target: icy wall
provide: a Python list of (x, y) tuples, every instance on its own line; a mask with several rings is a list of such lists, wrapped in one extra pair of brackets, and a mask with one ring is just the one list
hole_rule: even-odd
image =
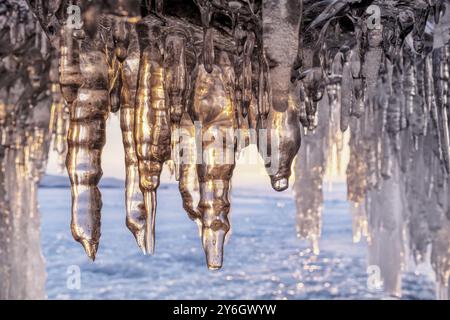
[(49, 92), (50, 62), (52, 53), (46, 36), (24, 2), (2, 2), (0, 4), (0, 75), (0, 142), (0, 295), (0, 299), (33, 299), (45, 297), (45, 268), (40, 246), (40, 220), (36, 195), (38, 183), (46, 168), (46, 161), (51, 139), (49, 128), (51, 99)]
[[(42, 297), (44, 271), (39, 249), (31, 246), (38, 243), (39, 217), (35, 198), (36, 186), (43, 171), (51, 141), (70, 177), (72, 196), (72, 233), (91, 259), (95, 259), (100, 239), (102, 199), (98, 184), (102, 176), (101, 156), (106, 137), (105, 128), (109, 113), (119, 113), (126, 157), (126, 223), (144, 254), (154, 253), (157, 194), (163, 164), (170, 164), (176, 176), (186, 212), (198, 225), (208, 267), (219, 270), (223, 263), (223, 246), (232, 229), (229, 217), (231, 183), (236, 157), (250, 143), (256, 143), (263, 158), (274, 190), (288, 190), (292, 167), (296, 174), (297, 230), (299, 237), (311, 240), (315, 252), (319, 252), (324, 178), (345, 171), (344, 152), (351, 154), (347, 169), (348, 197), (353, 206), (355, 242), (366, 236), (369, 243), (369, 264), (379, 267), (386, 292), (400, 296), (400, 274), (410, 256), (418, 263), (430, 258), (436, 274), (439, 297), (446, 298), (450, 273), (450, 228), (447, 185), (450, 168), (450, 141), (448, 117), (450, 45), (450, 3), (443, 0), (388, 1), (382, 0), (337, 1), (283, 0), (194, 0), (26, 1), (0, 0), (0, 120), (1, 124), (0, 265), (1, 276), (0, 297)], [(29, 268), (40, 275), (32, 279), (15, 275), (30, 273)], [(8, 283), (24, 283), (20, 292), (14, 292)]]

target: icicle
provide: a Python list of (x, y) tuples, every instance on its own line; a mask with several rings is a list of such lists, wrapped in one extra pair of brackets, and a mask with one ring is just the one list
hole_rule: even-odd
[[(197, 160), (197, 171), (200, 193), (198, 208), (201, 217), (202, 227), (202, 241), (206, 256), (208, 268), (214, 270), (222, 267), (223, 259), (223, 248), (225, 239), (230, 229), (230, 223), (228, 219), (230, 204), (231, 177), (234, 169), (234, 148), (229, 131), (236, 128), (237, 124), (232, 107), (233, 97), (227, 94), (226, 83), (223, 79), (228, 77), (221, 68), (230, 65), (229, 57), (224, 53), (219, 57), (220, 65), (214, 65), (211, 73), (207, 72), (202, 64), (197, 67), (193, 103), (193, 115), (195, 120), (201, 122), (202, 146), (202, 161)], [(218, 98), (211, 100), (211, 96)]]
[(392, 177), (392, 173), (393, 157), (391, 149), (391, 143), (390, 138), (388, 134), (383, 134), (381, 142), (382, 146), (381, 145), (382, 153), (382, 159), (381, 176), (385, 179), (387, 179)]
[(243, 87), (242, 98), (242, 113), (243, 117), (247, 116), (248, 109), (252, 99), (253, 95), (252, 77), (253, 75), (252, 66), (252, 62), (253, 52), (255, 44), (256, 38), (254, 32), (247, 32), (247, 36), (244, 48), (243, 57), (244, 55), (242, 78)]
[(400, 77), (398, 67), (394, 66), (394, 76), (395, 82), (393, 90), (390, 96), (388, 105), (387, 109), (386, 130), (391, 136), (397, 151), (399, 146), (399, 134), (402, 129), (402, 122), (403, 114), (402, 105), (403, 107), (401, 96), (399, 98), (399, 93), (403, 91), (400, 86)]
[[(51, 88), (52, 98), (51, 113), (49, 127), (49, 131), (50, 137), (54, 134), (53, 141), (53, 150), (57, 153), (58, 157), (58, 163), (60, 172), (63, 172), (65, 167), (65, 161), (67, 154), (67, 136), (70, 122), (70, 118), (69, 111), (64, 102), (62, 98), (60, 85), (57, 83), (53, 83)], [(53, 77), (57, 78), (57, 74)]]
[[(158, 43), (153, 42), (142, 49), (139, 74), (139, 84), (137, 93), (135, 115), (135, 138), (138, 161), (139, 165), (140, 187), (144, 195), (144, 200), (147, 216), (146, 220), (145, 241), (145, 252), (148, 254), (154, 254), (155, 239), (155, 222), (157, 201), (156, 196), (156, 191), (160, 183), (160, 177), (164, 162), (170, 158), (171, 153), (170, 149), (171, 141), (169, 110), (165, 98), (163, 59)], [(150, 35), (158, 33), (157, 26), (150, 25)]]
[[(82, 47), (80, 54), (80, 69), (84, 79), (83, 85), (78, 91), (75, 102), (71, 105), (70, 110), (71, 119), (68, 138), (68, 152), (66, 164), (72, 187), (72, 222), (71, 227), (74, 238), (82, 244), (88, 256), (94, 260), (98, 248), (100, 235), (101, 194), (97, 186), (102, 175), (101, 162), (102, 149), (105, 143), (105, 129), (107, 116), (109, 111), (108, 96), (108, 69), (105, 54), (99, 49)], [(67, 95), (69, 98), (68, 103), (72, 99), (72, 95)], [(61, 81), (65, 79), (61, 72)], [(88, 37), (84, 41), (93, 40)], [(61, 85), (67, 85), (65, 80)], [(73, 80), (78, 80), (78, 76)], [(69, 85), (69, 89), (74, 88)]]
[(450, 56), (449, 52), (450, 44), (441, 48), (433, 50), (433, 74), (435, 93), (438, 116), (438, 127), (441, 134), (441, 138), (443, 161), (447, 173), (450, 173), (450, 140), (448, 116), (448, 96), (449, 88), (448, 90)]
[[(168, 101), (169, 105), (172, 128), (171, 129), (173, 133), (176, 130), (180, 122), (183, 112), (187, 111), (186, 104), (186, 96), (185, 96), (187, 87), (188, 73), (186, 62), (186, 41), (188, 37), (186, 33), (184, 33), (182, 29), (175, 29), (166, 37), (165, 44), (165, 54), (164, 58), (165, 72), (165, 83)], [(176, 180), (179, 180), (179, 159), (174, 158), (174, 169)], [(172, 153), (176, 143), (172, 138)], [(176, 158), (179, 155), (173, 153)]]
[(109, 67), (108, 77), (109, 85), (109, 100), (110, 112), (115, 113), (119, 111), (121, 104), (120, 97), (122, 89), (122, 79), (121, 75), (122, 71), (122, 64), (117, 58), (117, 56), (113, 55), (112, 60)]
[(291, 82), (291, 73), (297, 57), (299, 38), (301, 0), (285, 0), (281, 1), (275, 0), (262, 0), (263, 43), (264, 49), (268, 60), (273, 61), (273, 67), (270, 68), (270, 84), (272, 92), (272, 99), (271, 104), (277, 112), (285, 112), (288, 108), (288, 100)]
[(361, 72), (364, 79), (365, 93), (366, 91), (365, 98), (367, 99), (371, 99), (375, 93), (376, 86), (383, 52), (382, 45), (383, 38), (382, 37), (382, 27), (379, 28), (369, 29), (367, 33), (368, 43), (368, 47), (365, 53)]
[(258, 126), (258, 149), (265, 162), (266, 170), (271, 179), (272, 186), (275, 190), (280, 192), (286, 190), (289, 185), (289, 178), (291, 175), (291, 169), (293, 161), (300, 147), (301, 142), (299, 120), (299, 105), (298, 88), (291, 85), (288, 102), (289, 107), (286, 111), (282, 112), (271, 109), (267, 118), (267, 120), (259, 119)]
[(317, 126), (317, 106), (318, 102), (322, 99), (325, 89), (323, 73), (321, 69), (322, 68), (314, 67), (306, 76), (303, 81), (304, 86), (307, 99), (305, 99), (307, 117), (309, 125), (308, 130), (313, 131)]
[(439, 25), (442, 14), (446, 9), (444, 2), (440, 0), (436, 0), (432, 6), (432, 10), (434, 18), (434, 22)]
[(415, 97), (417, 93), (416, 72), (416, 67), (414, 63), (413, 54), (410, 49), (408, 50), (406, 46), (403, 53), (403, 84), (405, 99), (405, 104), (407, 119), (410, 119), (413, 112), (414, 107)]
[[(80, 98), (73, 107), (73, 114), (84, 114), (81, 118), (72, 117), (71, 127), (69, 131), (69, 151), (67, 159), (68, 172), (71, 179), (73, 199), (72, 216), (72, 230), (75, 240), (79, 241), (85, 249), (88, 256), (94, 261), (100, 236), (100, 217), (101, 195), (97, 187), (98, 182), (101, 176), (100, 161), (100, 153), (104, 143), (104, 122), (106, 115), (96, 110), (90, 114), (83, 109), (86, 105), (99, 98), (101, 103), (107, 105), (107, 100), (103, 100), (94, 94), (85, 93), (83, 89), (80, 93)], [(79, 132), (85, 130), (87, 132), (86, 137)], [(84, 168), (81, 172), (79, 168)], [(93, 133), (94, 129), (97, 133)]]
[(296, 198), (297, 213), (296, 217), (297, 227), (296, 226), (298, 238), (309, 240), (313, 249), (313, 254), (319, 254), (319, 249), (318, 242), (321, 235), (323, 203), (323, 189), (322, 191), (326, 162), (326, 155), (324, 145), (326, 145), (328, 136), (328, 120), (329, 116), (326, 108), (320, 108), (319, 121), (319, 125), (315, 132), (304, 136), (302, 140), (302, 146), (298, 153), (295, 164), (295, 173), (296, 179), (293, 187)]
[[(253, 120), (256, 124), (256, 116), (252, 119), (252, 117), (258, 113), (251, 115), (246, 119), (243, 118), (242, 105), (238, 103), (236, 96), (237, 91), (235, 87), (236, 81), (236, 74), (235, 72), (236, 68), (235, 64), (232, 64), (230, 60), (229, 55), (224, 52), (221, 52), (219, 58), (219, 64), (223, 73), (223, 81), (226, 94), (231, 97), (232, 110), (234, 110), (235, 120), (235, 126), (240, 130), (234, 133), (237, 140), (235, 153), (238, 158), (242, 150), (250, 144), (249, 127), (249, 123)], [(256, 100), (253, 95), (250, 100), (249, 109), (253, 108), (252, 112), (257, 110)]]
[(135, 123), (135, 104), (137, 85), (137, 78), (139, 70), (139, 62), (140, 54), (137, 41), (137, 37), (134, 31), (134, 26), (130, 34), (130, 43), (127, 49), (127, 57), (123, 62), (122, 71), (120, 76), (123, 82), (120, 99), (121, 103), (120, 108), (120, 123), (125, 154), (126, 182), (125, 200), (126, 212), (126, 224), (128, 228), (133, 234), (139, 247), (145, 252), (146, 248), (145, 238), (146, 226), (146, 213), (142, 194), (139, 187), (139, 179), (138, 162), (135, 143), (134, 125)]
[(298, 82), (300, 103), (299, 106), (299, 118), (300, 122), (305, 130), (306, 131), (309, 127), (309, 123), (307, 111), (307, 105), (310, 103), (309, 98), (306, 94), (302, 80)]
[(205, 69), (208, 73), (211, 73), (213, 68), (213, 64), (215, 60), (214, 43), (213, 30), (211, 26), (211, 22), (213, 14), (214, 13), (212, 4), (208, 1), (204, 0), (195, 0), (200, 10), (201, 18), (202, 25), (204, 34), (203, 37), (203, 52), (202, 56)]
[(270, 101), (272, 101), (272, 91), (270, 83), (270, 73), (268, 63), (264, 52), (260, 49), (259, 65), (260, 63), (259, 70), (260, 68), (258, 80), (258, 112), (260, 116), (266, 119), (269, 113), (271, 108)]
[(327, 97), (321, 100), (326, 102), (329, 112), (329, 120), (328, 118), (329, 125), (327, 139), (328, 139), (327, 144), (328, 150), (326, 170), (326, 174), (330, 181), (335, 177), (342, 174), (341, 170), (343, 166), (341, 162), (342, 162), (343, 141), (344, 137), (340, 127), (340, 119), (342, 114), (341, 109), (341, 86), (343, 70), (344, 57), (342, 53), (338, 52), (332, 61), (330, 66), (331, 70), (327, 87)]
[(170, 108), (170, 114), (172, 123), (177, 124), (180, 122), (182, 114), (186, 111), (185, 101), (184, 101), (187, 79), (186, 55), (185, 51), (186, 41), (186, 36), (182, 30), (171, 30), (171, 33), (166, 37), (164, 61), (165, 69), (165, 81), (166, 91), (168, 94), (168, 101)]
[(78, 89), (82, 83), (82, 78), (80, 68), (79, 45), (72, 35), (73, 30), (68, 27), (64, 27), (61, 31), (60, 64), (60, 79), (61, 91), (66, 103), (70, 106), (76, 98)]
[(377, 114), (374, 109), (374, 105), (372, 99), (369, 105), (365, 108), (365, 112), (363, 120), (364, 122), (364, 139), (365, 153), (367, 165), (367, 184), (368, 190), (372, 190), (379, 189), (380, 185), (380, 158), (381, 154), (380, 149), (380, 134), (378, 126), (377, 118)]
[(353, 77), (351, 71), (350, 58), (351, 60), (352, 51), (348, 48), (344, 48), (344, 64), (342, 72), (341, 91), (341, 99), (340, 103), (341, 107), (340, 122), (340, 128), (343, 133), (348, 129), (350, 122), (350, 117), (352, 105), (353, 97)]
[(431, 234), (429, 226), (427, 222), (426, 214), (431, 206), (431, 202), (426, 198), (426, 183), (423, 182), (423, 175), (427, 173), (428, 167), (425, 162), (424, 153), (428, 150), (423, 146), (430, 141), (428, 141), (429, 137), (426, 137), (427, 140), (421, 140), (420, 146), (417, 149), (412, 155), (412, 160), (415, 166), (411, 166), (407, 172), (406, 181), (407, 187), (405, 192), (406, 194), (406, 206), (409, 211), (410, 216), (409, 223), (410, 246), (415, 263), (417, 264), (425, 262), (429, 244), (431, 243)]
[(425, 104), (427, 109), (431, 114), (431, 111), (432, 107), (431, 107), (434, 89), (432, 77), (432, 59), (431, 55), (427, 55), (424, 59), (424, 82)]
[(123, 83), (122, 70), (124, 61), (127, 57), (130, 40), (131, 25), (122, 18), (115, 18), (112, 22), (112, 34), (114, 45), (114, 51), (110, 53), (109, 64), (109, 70), (108, 74), (109, 78), (109, 88), (110, 106), (111, 112), (115, 113), (121, 108), (121, 95)]
[(187, 113), (184, 113), (180, 122), (179, 135), (179, 142), (177, 152), (181, 153), (179, 159), (180, 163), (176, 165), (180, 168), (179, 188), (183, 202), (183, 207), (187, 213), (190, 219), (196, 222), (199, 228), (199, 235), (202, 236), (202, 216), (199, 211), (198, 204), (200, 199), (198, 178), (197, 173), (197, 162), (196, 127)]
[(63, 171), (65, 161), (67, 154), (67, 136), (70, 123), (70, 117), (69, 112), (63, 102), (61, 102), (56, 105), (56, 123), (55, 132), (54, 149), (58, 155), (59, 164), (61, 172)]
[(349, 143), (351, 156), (347, 169), (347, 194), (348, 200), (359, 206), (363, 205), (367, 187), (367, 183), (366, 179), (367, 173), (367, 164), (364, 155), (364, 147), (360, 139), (361, 132), (359, 119), (353, 119), (350, 123), (351, 138)]
[(302, 100), (305, 104), (305, 108), (307, 119), (307, 129), (312, 132), (317, 126), (317, 104), (323, 97), (326, 87), (326, 81), (324, 72), (322, 69), (321, 53), (308, 49), (304, 50), (303, 68), (304, 70), (300, 76), (301, 82), (300, 89), (300, 93)]
[[(232, 16), (233, 32), (233, 36), (235, 43), (235, 55), (234, 59), (235, 79), (235, 92), (236, 102), (239, 107), (244, 111), (243, 104), (243, 98), (244, 86), (243, 82), (244, 58), (244, 50), (247, 33), (244, 29), (243, 24), (239, 19), (237, 13), (233, 12)], [(261, 88), (264, 88), (264, 82), (261, 83)], [(263, 50), (260, 50), (260, 54), (261, 56)]]
[(363, 62), (362, 58), (363, 52), (362, 43), (361, 43), (363, 35), (360, 25), (355, 25), (356, 29), (357, 44), (353, 49), (350, 62), (351, 70), (353, 78), (353, 93), (351, 111), (351, 115), (359, 118), (363, 115), (364, 111), (364, 102), (365, 98), (363, 75), (362, 76), (363, 68)]
[(414, 49), (418, 54), (422, 54), (424, 50), (425, 46), (424, 41), (424, 37), (426, 25), (431, 11), (429, 7), (424, 8), (416, 8), (415, 13), (415, 21), (412, 32), (413, 44)]
[(417, 80), (416, 87), (417, 89), (413, 97), (412, 108), (412, 112), (408, 119), (412, 132), (416, 136), (422, 136), (427, 133), (428, 109), (426, 102), (425, 84), (426, 80), (425, 76), (426, 68), (425, 66), (426, 62), (422, 58), (416, 67), (416, 82)]

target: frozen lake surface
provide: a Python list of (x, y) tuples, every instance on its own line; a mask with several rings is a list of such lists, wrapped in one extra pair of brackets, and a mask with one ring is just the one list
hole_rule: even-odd
[[(384, 298), (381, 292), (372, 292), (367, 288), (366, 263), (366, 245), (352, 243), (351, 218), (345, 198), (345, 186), (337, 185), (333, 191), (326, 191), (324, 207), (323, 237), (320, 243), (321, 253), (316, 257), (311, 254), (308, 244), (296, 238), (295, 227), (295, 204), (289, 190), (284, 195), (273, 192), (255, 192), (238, 188), (233, 191), (232, 214), (233, 234), (225, 249), (224, 268), (219, 271), (208, 271), (205, 265), (204, 256), (196, 225), (190, 221), (182, 208), (180, 196), (174, 185), (158, 192), (158, 207), (155, 257), (143, 256), (125, 225), (124, 196), (122, 189), (103, 189), (102, 234), (97, 260), (93, 263), (87, 259), (81, 246), (73, 240), (70, 231), (70, 190), (66, 188), (40, 188), (39, 195), (42, 219), (42, 244), (47, 266), (47, 293), (49, 299), (373, 299)], [(434, 285), (429, 275), (416, 275), (406, 271), (403, 281), (403, 299), (435, 299)], [(79, 290), (68, 288), (67, 283), (70, 272), (75, 268), (81, 271), (81, 286)]]

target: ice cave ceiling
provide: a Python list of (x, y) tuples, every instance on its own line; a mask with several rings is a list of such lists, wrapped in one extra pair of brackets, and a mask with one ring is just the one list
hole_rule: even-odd
[[(23, 245), (36, 242), (39, 226), (36, 196), (37, 183), (44, 173), (49, 150), (58, 154), (70, 177), (72, 196), (72, 234), (93, 260), (99, 246), (102, 202), (98, 183), (102, 176), (101, 157), (106, 137), (106, 121), (110, 113), (119, 113), (125, 152), (126, 176), (126, 224), (144, 253), (153, 254), (158, 189), (163, 164), (171, 166), (178, 181), (184, 209), (197, 224), (209, 269), (218, 269), (222, 266), (223, 247), (230, 230), (231, 182), (236, 158), (247, 145), (256, 144), (264, 160), (274, 189), (279, 192), (288, 189), (292, 169), (295, 176), (293, 188), (296, 196), (298, 237), (310, 240), (316, 252), (321, 228), (324, 177), (334, 170), (346, 172), (349, 200), (352, 205), (355, 241), (368, 238), (370, 264), (380, 266), (387, 292), (400, 296), (400, 272), (410, 256), (418, 263), (431, 258), (441, 297), (446, 297), (450, 273), (450, 227), (448, 175), (450, 171), (449, 126), (450, 2), (442, 0), (325, 0), (321, 1), (303, 0), (106, 0), (102, 1), (72, 0), (0, 0), (0, 264), (0, 275), (9, 273), (18, 253), (10, 248), (11, 239), (28, 230), (28, 240)], [(346, 168), (342, 162), (344, 152), (349, 152), (349, 162)]]

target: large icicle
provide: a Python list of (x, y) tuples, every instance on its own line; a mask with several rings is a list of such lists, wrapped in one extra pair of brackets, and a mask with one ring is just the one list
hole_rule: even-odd
[(136, 150), (134, 129), (135, 127), (135, 117), (137, 84), (139, 68), (140, 51), (134, 26), (130, 26), (130, 41), (127, 50), (128, 53), (122, 67), (122, 82), (120, 114), (120, 122), (121, 126), (123, 143), (125, 152), (126, 182), (126, 196), (125, 200), (126, 210), (126, 225), (133, 234), (139, 247), (145, 252), (146, 248), (145, 238), (146, 226), (146, 212), (142, 193), (139, 186), (139, 179), (138, 160)]
[(79, 30), (78, 35), (81, 43), (80, 50), (80, 61), (79, 66), (82, 77), (82, 85), (78, 91), (76, 99), (72, 104), (70, 110), (71, 118), (68, 139), (69, 148), (66, 163), (72, 187), (72, 220), (71, 227), (74, 238), (82, 244), (88, 256), (94, 260), (98, 248), (100, 235), (100, 221), (102, 202), (98, 184), (102, 175), (101, 162), (102, 149), (105, 143), (105, 127), (109, 110), (108, 87), (108, 71), (107, 58), (102, 50), (106, 44), (101, 40), (100, 32), (92, 33)]
[(138, 32), (141, 49), (141, 57), (139, 75), (139, 82), (136, 100), (135, 119), (135, 138), (138, 161), (139, 165), (140, 187), (144, 195), (145, 210), (147, 214), (145, 236), (145, 252), (153, 255), (155, 246), (155, 222), (157, 201), (156, 191), (160, 183), (160, 177), (164, 162), (170, 158), (171, 135), (170, 130), (170, 116), (169, 107), (166, 101), (165, 92), (163, 58), (161, 51), (163, 44), (158, 40), (157, 36), (160, 31), (160, 26), (154, 20), (147, 23), (143, 21)]
[(270, 66), (270, 82), (272, 94), (272, 100), (271, 104), (276, 112), (283, 112), (287, 110), (291, 83), (291, 73), (295, 63), (297, 56), (299, 41), (299, 31), (301, 19), (301, 4), (303, 0), (262, 0), (262, 7), (263, 39), (264, 50)]
[(197, 65), (193, 104), (193, 118), (201, 123), (202, 145), (202, 160), (197, 166), (197, 173), (200, 192), (200, 199), (198, 208), (202, 223), (202, 241), (206, 256), (208, 268), (214, 270), (222, 267), (223, 259), (223, 248), (226, 236), (230, 229), (230, 224), (228, 217), (230, 206), (231, 177), (235, 166), (233, 132), (237, 127), (233, 105), (234, 98), (226, 92), (234, 92), (225, 87), (229, 85), (226, 80), (227, 76), (225, 68), (231, 64), (226, 53), (221, 53), (219, 60), (221, 65), (213, 65), (211, 73), (207, 72), (203, 65)]
[(328, 125), (327, 120), (329, 117), (328, 110), (322, 106), (319, 110), (319, 125), (314, 132), (303, 136), (302, 141), (302, 146), (299, 151), (295, 163), (295, 182), (293, 187), (296, 198), (297, 213), (296, 217), (297, 229), (297, 234), (299, 238), (309, 240), (311, 244), (314, 254), (319, 254), (319, 239), (321, 235), (322, 223), (323, 199), (323, 180), (326, 168), (326, 156), (328, 132)]

